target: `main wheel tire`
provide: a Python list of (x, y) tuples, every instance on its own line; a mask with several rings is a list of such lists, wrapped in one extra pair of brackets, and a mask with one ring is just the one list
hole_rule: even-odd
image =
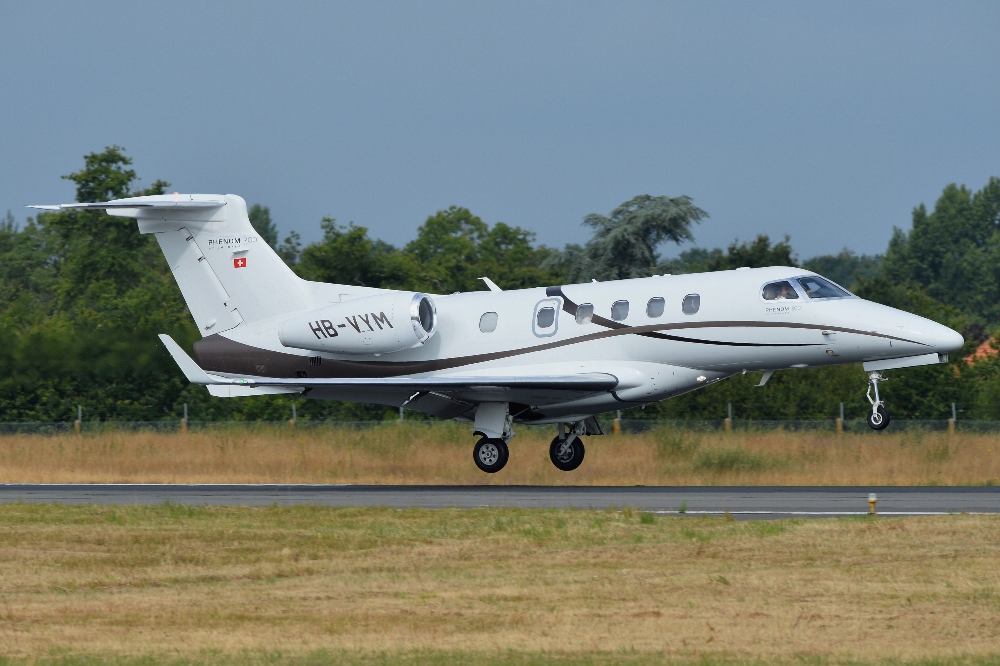
[(867, 418), (868, 425), (875, 430), (884, 430), (889, 424), (890, 418), (883, 406), (879, 405), (876, 408), (875, 412), (869, 412)]
[(556, 437), (550, 445), (550, 459), (555, 467), (563, 471), (572, 471), (578, 468), (583, 461), (585, 454), (585, 448), (583, 442), (578, 436), (571, 435), (565, 438)]
[(501, 439), (491, 439), (483, 437), (474, 447), (473, 456), (475, 464), (483, 471), (487, 473), (495, 473), (503, 469), (509, 458), (509, 451), (505, 442)]

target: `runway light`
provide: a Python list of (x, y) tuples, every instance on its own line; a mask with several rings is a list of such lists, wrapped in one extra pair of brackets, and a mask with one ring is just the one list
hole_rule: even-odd
[(877, 513), (876, 511), (877, 495), (874, 493), (869, 493), (867, 502), (868, 501), (870, 508), (869, 514), (874, 515)]

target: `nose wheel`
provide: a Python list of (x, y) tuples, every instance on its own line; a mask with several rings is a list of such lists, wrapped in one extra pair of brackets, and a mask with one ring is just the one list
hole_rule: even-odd
[(475, 445), (473, 453), (474, 462), (483, 472), (490, 473), (495, 473), (500, 471), (507, 463), (509, 456), (509, 450), (507, 444), (501, 439), (484, 438)]
[[(878, 372), (869, 372), (869, 387), (866, 396), (873, 407), (867, 418), (868, 425), (875, 430), (883, 430), (889, 425), (890, 419), (878, 392), (878, 382), (887, 380)], [(874, 390), (874, 400), (871, 394)]]

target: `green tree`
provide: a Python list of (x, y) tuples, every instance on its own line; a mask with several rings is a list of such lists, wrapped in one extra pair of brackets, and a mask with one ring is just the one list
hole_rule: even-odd
[[(158, 319), (164, 302), (176, 303), (169, 317), (174, 323), (188, 316), (177, 287), (156, 242), (150, 236), (141, 234), (134, 220), (107, 215), (104, 211), (69, 210), (39, 215), (38, 224), (44, 228), (48, 250), (52, 252), (52, 261), (57, 265), (55, 293), (59, 308), (96, 326), (112, 323), (130, 325)], [(85, 155), (85, 169), (65, 177), (77, 183), (77, 199), (82, 202), (163, 193), (170, 183), (158, 180), (148, 189), (129, 192), (137, 178), (134, 170), (125, 168), (132, 163), (119, 146), (111, 146), (103, 152)]]
[(288, 266), (293, 267), (297, 265), (302, 251), (301, 237), (296, 231), (292, 230), (280, 245), (275, 249), (278, 255)]
[(962, 311), (991, 325), (1000, 324), (1000, 178), (992, 177), (984, 188), (977, 192), (952, 184), (945, 187), (932, 212), (928, 213), (923, 203), (913, 210), (913, 226), (910, 231), (895, 230), (885, 257), (883, 271), (888, 278), (907, 287), (923, 289), (931, 298), (956, 307)]
[(269, 246), (276, 248), (278, 244), (278, 231), (276, 226), (272, 220), (269, 207), (255, 203), (249, 208), (248, 213), (249, 221), (254, 229)]
[(718, 248), (710, 250), (695, 247), (682, 252), (678, 257), (661, 263), (659, 268), (662, 273), (673, 274), (684, 274), (705, 272), (709, 270), (709, 266), (715, 262), (722, 254), (722, 250)]
[(870, 280), (880, 273), (882, 259), (881, 255), (858, 255), (845, 247), (841, 252), (835, 255), (823, 255), (811, 258), (803, 262), (802, 267), (824, 276), (850, 290), (861, 280)]
[(302, 252), (296, 271), (305, 279), (332, 283), (382, 288), (405, 289), (413, 288), (414, 268), (409, 258), (388, 244), (369, 238), (367, 229), (351, 223), (346, 227), (337, 224), (335, 219), (327, 217), (320, 222), (324, 232), (322, 241), (307, 246)]
[(609, 280), (642, 277), (654, 274), (659, 263), (658, 247), (667, 240), (678, 244), (693, 240), (691, 225), (709, 216), (705, 211), (693, 205), (691, 197), (685, 196), (674, 197), (639, 195), (617, 207), (609, 215), (589, 214), (582, 223), (594, 229), (594, 235), (585, 247), (584, 260), (575, 262), (569, 268), (567, 278), (572, 281), (585, 281), (591, 279)]
[(708, 261), (708, 270), (712, 271), (729, 270), (742, 267), (755, 268), (773, 266), (785, 266), (794, 267), (798, 265), (790, 245), (790, 237), (785, 236), (783, 241), (772, 246), (769, 236), (761, 234), (752, 241), (740, 243), (736, 241), (729, 245), (725, 254), (718, 254)]
[(75, 181), (77, 188), (76, 201), (81, 202), (101, 202), (128, 197), (131, 185), (137, 178), (136, 171), (124, 168), (132, 163), (132, 159), (124, 155), (124, 149), (116, 145), (107, 147), (103, 153), (90, 153), (84, 157), (85, 165), (81, 171), (63, 176), (64, 179)]
[(553, 284), (557, 279), (549, 269), (543, 267), (552, 251), (543, 247), (533, 247), (534, 233), (498, 222), (492, 228), (465, 208), (453, 206), (428, 217), (418, 230), (417, 237), (402, 250), (412, 260), (416, 284), (433, 293), (445, 293), (481, 290), (486, 288), (480, 277), (489, 277), (503, 288), (518, 288)]

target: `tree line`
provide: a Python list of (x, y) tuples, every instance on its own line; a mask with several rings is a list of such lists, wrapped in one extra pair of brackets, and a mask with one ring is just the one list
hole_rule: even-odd
[[(401, 248), (371, 237), (367, 228), (330, 217), (321, 219), (322, 239), (305, 245), (293, 230), (281, 241), (268, 206), (255, 204), (248, 209), (253, 227), (301, 277), (313, 280), (444, 294), (486, 289), (478, 277), (487, 275), (504, 289), (771, 265), (799, 266), (823, 274), (862, 297), (934, 319), (964, 333), (968, 343), (949, 365), (898, 370), (883, 389), (893, 418), (947, 419), (954, 401), (963, 418), (1000, 419), (1000, 363), (989, 341), (1000, 323), (1000, 179), (993, 178), (979, 191), (948, 184), (932, 209), (917, 205), (910, 230), (896, 229), (883, 255), (858, 255), (848, 250), (799, 261), (788, 237), (775, 241), (763, 234), (716, 249), (690, 247), (671, 259), (663, 254), (664, 245), (694, 243), (696, 226), (710, 217), (688, 197), (639, 195), (606, 214), (589, 214), (581, 223), (592, 234), (586, 243), (553, 248), (538, 244), (532, 231), (501, 222), (487, 223), (464, 207), (452, 206), (430, 214)], [(240, 399), (212, 399), (203, 387), (188, 384), (155, 336), (166, 331), (188, 347), (200, 337), (155, 240), (140, 234), (134, 222), (97, 211), (44, 212), (19, 224), (10, 212), (0, 222), (0, 421), (61, 421), (74, 419), (77, 404), (83, 405), (86, 420), (150, 421), (179, 418), (188, 403), (191, 420), (280, 420), (288, 418), (294, 400), (301, 418), (350, 420), (391, 419), (396, 412), (384, 407), (268, 396)], [(859, 365), (812, 370), (779, 371), (764, 388), (755, 388), (760, 373), (737, 376), (703, 390), (629, 412), (629, 418), (724, 418), (728, 402), (739, 419), (812, 419), (836, 417), (841, 401), (849, 418), (865, 413), (865, 376)], [(77, 201), (92, 202), (167, 191), (169, 183), (158, 179), (144, 189), (123, 148), (113, 146), (85, 156), (81, 170), (63, 177), (75, 182)]]

